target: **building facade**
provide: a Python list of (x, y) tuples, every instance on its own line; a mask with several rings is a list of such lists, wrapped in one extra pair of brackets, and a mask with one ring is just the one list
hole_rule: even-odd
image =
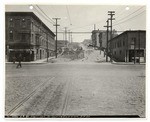
[(32, 12), (7, 12), (5, 13), (6, 33), (6, 53), (8, 62), (13, 60), (13, 57), (16, 57), (21, 54), (22, 56), (22, 60), (25, 61), (34, 61), (40, 59), (41, 59), (54, 55), (55, 47), (55, 42), (54, 37), (55, 39), (55, 35), (37, 16)]
[(91, 37), (92, 41), (92, 43), (93, 47), (98, 48), (100, 47), (99, 38), (99, 30), (94, 30), (93, 29)]
[[(106, 49), (107, 47), (107, 31), (101, 30), (99, 32), (99, 38), (100, 48), (102, 49)], [(112, 33), (112, 38), (113, 38), (118, 35), (116, 30), (113, 30)], [(108, 41), (109, 41), (111, 36), (111, 32), (109, 30), (108, 35)]]
[(145, 62), (146, 56), (146, 31), (142, 30), (136, 30), (132, 31), (126, 31), (119, 35), (115, 37), (111, 40), (109, 42), (110, 47), (109, 48), (111, 47), (112, 55), (114, 60), (124, 62)]

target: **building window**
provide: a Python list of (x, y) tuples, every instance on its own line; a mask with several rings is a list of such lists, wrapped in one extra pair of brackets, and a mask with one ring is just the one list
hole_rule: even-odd
[(117, 47), (119, 47), (119, 42), (117, 42)]
[(120, 47), (122, 47), (122, 43), (120, 39)]
[(11, 18), (9, 22), (10, 23), (10, 27), (13, 27), (13, 19)]
[(31, 28), (32, 32), (34, 29), (33, 25), (34, 27), (33, 22), (33, 20), (31, 23)]
[(123, 41), (123, 46), (125, 46), (125, 41)]
[(134, 49), (136, 45), (136, 38), (134, 36), (131, 40), (130, 47), (131, 45), (131, 49)]
[(120, 49), (120, 54), (121, 56), (122, 52)]
[(116, 56), (116, 51), (114, 53)]
[(26, 23), (25, 19), (22, 19), (22, 27), (25, 28), (26, 27)]
[(21, 40), (23, 41), (21, 42), (25, 42), (26, 38), (26, 35), (24, 34), (22, 34)]
[(39, 43), (39, 38), (40, 37), (36, 36), (35, 37), (36, 41), (35, 39), (37, 46)]
[(20, 19), (15, 19), (15, 28), (18, 29), (20, 28)]
[(28, 19), (27, 22), (27, 28), (30, 29), (31, 25), (30, 19)]
[(134, 45), (136, 42), (136, 38), (134, 36), (131, 41), (131, 45)]
[(9, 37), (10, 41), (13, 41), (13, 31), (10, 31), (9, 33)]
[(38, 48), (37, 50), (37, 55), (38, 53)]
[(34, 42), (34, 35), (32, 33), (31, 38), (31, 42)]

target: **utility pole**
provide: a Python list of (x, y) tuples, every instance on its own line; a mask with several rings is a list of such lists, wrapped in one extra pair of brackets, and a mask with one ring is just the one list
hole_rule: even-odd
[(115, 18), (113, 18), (113, 15), (115, 15), (115, 11), (108, 11), (108, 15), (110, 15), (110, 18), (107, 20), (110, 20), (110, 25), (111, 23), (110, 28), (111, 28), (110, 31), (111, 31), (110, 34), (110, 45), (111, 59), (111, 63), (112, 61), (113, 55), (112, 44), (111, 39), (113, 38), (112, 35), (112, 20), (115, 20)]
[(64, 39), (64, 35), (65, 33), (63, 31), (63, 41)]
[(71, 35), (70, 39), (71, 37), (71, 44), (72, 42), (72, 31), (70, 37)]
[(65, 27), (65, 40), (67, 40), (67, 27)]
[(106, 27), (107, 29), (107, 34), (106, 47), (106, 62), (108, 62), (108, 37), (109, 29), (110, 25), (109, 27), (109, 21), (107, 19), (106, 23), (107, 21), (107, 25), (103, 27)]
[(68, 40), (70, 44), (70, 30), (68, 30)]
[(56, 37), (55, 50), (55, 55), (57, 59), (57, 26), (61, 26), (57, 24), (57, 20), (61, 19), (59, 18), (52, 18), (56, 20), (56, 25), (53, 26), (56, 26)]

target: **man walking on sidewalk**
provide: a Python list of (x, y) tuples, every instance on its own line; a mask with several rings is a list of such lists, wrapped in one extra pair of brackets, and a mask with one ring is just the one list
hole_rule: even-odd
[(18, 68), (20, 65), (20, 69), (22, 67), (21, 63), (22, 57), (20, 53), (17, 60), (18, 60), (18, 63), (16, 68)]

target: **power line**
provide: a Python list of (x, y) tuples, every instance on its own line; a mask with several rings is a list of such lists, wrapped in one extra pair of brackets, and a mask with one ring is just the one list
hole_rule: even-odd
[(114, 24), (114, 26), (118, 25), (119, 24), (124, 23), (129, 20), (133, 19), (138, 16), (145, 12), (145, 10), (143, 11), (140, 13), (139, 13), (136, 15), (130, 18), (119, 23)]
[(72, 25), (72, 24), (69, 11), (68, 7), (66, 6), (68, 17), (69, 17), (70, 25)]
[[(53, 24), (55, 23), (53, 23), (54, 21), (53, 22), (48, 20), (51, 19), (46, 17), (40, 12), (39, 11), (37, 8), (35, 8), (36, 12), (37, 12), (46, 19), (49, 23)], [(59, 28), (58, 28), (61, 32), (63, 29)]]
[(52, 23), (53, 25), (55, 23), (43, 10), (37, 5), (36, 5), (41, 11)]
[(49, 18), (46, 18), (43, 14), (39, 12), (39, 10), (34, 7), (35, 8), (34, 11), (35, 9), (37, 13), (45, 18), (49, 23), (54, 24), (47, 19)]
[(81, 29), (89, 26), (93, 26), (93, 24), (98, 24), (104, 21), (106, 19), (102, 19), (102, 20), (95, 22), (94, 22), (90, 24), (78, 27), (72, 28), (71, 27), (72, 31), (74, 29)]
[(141, 7), (135, 11), (128, 15), (116, 21), (118, 22), (125, 19), (135, 13), (143, 8), (145, 6)]
[[(85, 32), (87, 31), (83, 32), (79, 31), (71, 32), (72, 31), (66, 33), (80, 34), (91, 34), (93, 32), (87, 32), (89, 31)], [(116, 31), (119, 32), (125, 32), (123, 31)], [(63, 32), (56, 32), (59, 33), (65, 33)], [(107, 31), (105, 30), (99, 30), (102, 31)]]

